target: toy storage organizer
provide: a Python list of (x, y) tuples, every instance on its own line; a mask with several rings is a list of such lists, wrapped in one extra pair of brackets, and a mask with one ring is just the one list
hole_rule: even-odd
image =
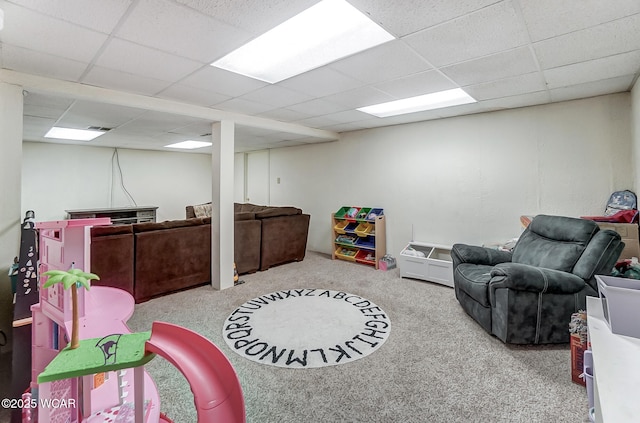
[(453, 287), (453, 275), (451, 253), (451, 248), (448, 246), (415, 242), (411, 242), (401, 251), (398, 263), (400, 270), (400, 276), (405, 277), (425, 280)]
[(379, 260), (386, 254), (385, 218), (383, 209), (379, 208), (347, 206), (343, 206), (337, 212), (332, 214), (333, 251), (332, 258), (355, 262), (373, 266), (378, 269)]

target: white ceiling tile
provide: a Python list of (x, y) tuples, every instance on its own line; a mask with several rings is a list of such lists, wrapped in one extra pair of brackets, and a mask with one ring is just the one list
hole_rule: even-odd
[(325, 101), (342, 106), (342, 109), (352, 109), (393, 100), (397, 99), (392, 96), (373, 87), (368, 86), (327, 96), (323, 98)]
[(442, 68), (441, 71), (461, 86), (497, 80), (513, 76), (534, 72), (538, 70), (537, 64), (530, 48), (526, 46), (510, 50), (501, 52)]
[(351, 122), (349, 123), (342, 123), (333, 125), (323, 126), (319, 128), (340, 133), (358, 130), (367, 128), (360, 122)]
[(546, 90), (546, 86), (541, 73), (537, 72), (526, 74), (485, 83), (462, 87), (467, 93), (477, 100), (485, 100), (508, 96), (517, 95), (526, 93)]
[(490, 109), (504, 109), (524, 107), (548, 103), (550, 100), (549, 92), (545, 91), (540, 91), (536, 92), (510, 96), (501, 98), (483, 101), (481, 102), (481, 106)]
[(11, 45), (3, 44), (0, 49), (2, 67), (8, 69), (13, 69), (32, 74), (44, 76), (57, 79), (77, 82), (87, 67), (86, 63), (34, 51)]
[(340, 123), (340, 124), (360, 121), (361, 120), (366, 120), (371, 118), (371, 115), (357, 110), (347, 110), (342, 112), (332, 113), (322, 116), (336, 123)]
[(231, 97), (237, 97), (265, 86), (269, 84), (265, 82), (261, 81), (211, 66), (205, 66), (181, 80), (181, 84), (189, 86), (198, 89), (202, 89), (219, 93)]
[(24, 104), (23, 108), (25, 117), (38, 117), (52, 119), (56, 120), (73, 104), (74, 100), (72, 99), (56, 97), (35, 93), (27, 92), (24, 98)]
[(415, 32), (478, 10), (502, 0), (432, 0), (428, 1), (420, 0), (405, 0), (401, 2), (369, 0), (349, 0), (349, 2), (368, 15), (376, 22), (397, 36), (403, 36)]
[(272, 106), (271, 109), (279, 108), (307, 101), (313, 98), (312, 96), (305, 94), (277, 85), (268, 85), (241, 96), (240, 98)]
[(324, 115), (338, 111), (346, 110), (347, 108), (328, 101), (323, 99), (316, 99), (286, 107), (288, 109), (310, 115), (310, 116), (319, 115)]
[(140, 109), (87, 101), (77, 99), (59, 120), (59, 125), (65, 127), (82, 129), (91, 126), (114, 128), (124, 124), (132, 119), (145, 113), (145, 110)]
[(530, 34), (532, 41), (537, 41), (584, 29), (634, 14), (640, 13), (640, 2), (636, 0), (617, 0), (613, 2), (598, 0), (537, 0), (533, 1), (525, 0), (517, 0), (520, 6)]
[(146, 111), (146, 112), (116, 129), (119, 132), (124, 132), (128, 134), (133, 134), (157, 136), (163, 133), (170, 132), (177, 129), (205, 121), (201, 119), (185, 116), (179, 116), (162, 112)]
[(204, 63), (209, 63), (246, 42), (251, 38), (250, 34), (207, 16), (190, 8), (164, 0), (140, 0), (128, 18), (118, 30), (116, 36), (121, 38)]
[(226, 23), (252, 32), (256, 34), (260, 34), (276, 26), (315, 4), (319, 0), (234, 0), (222, 1), (200, 0), (178, 0), (176, 1)]
[(454, 82), (438, 71), (433, 70), (415, 74), (381, 83), (375, 85), (376, 88), (398, 99), (411, 97), (451, 89), (456, 88), (460, 85)]
[(640, 49), (632, 52), (620, 54), (599, 59), (568, 65), (543, 71), (548, 87), (551, 89), (616, 77), (636, 74), (640, 69)]
[(308, 94), (315, 97), (321, 97), (352, 89), (363, 85), (364, 83), (328, 67), (322, 67), (290, 78), (279, 83), (278, 85), (290, 88), (300, 92)]
[(318, 128), (322, 126), (334, 125), (341, 122), (338, 122), (325, 116), (315, 116), (313, 117), (296, 121), (299, 125), (309, 126), (313, 128)]
[(202, 67), (201, 63), (187, 59), (170, 55), (170, 54), (124, 40), (118, 39), (112, 39), (107, 45), (103, 52), (95, 63), (100, 66), (141, 76), (172, 82), (180, 79)]
[(193, 139), (201, 139), (205, 141), (210, 141), (212, 137), (211, 135), (213, 122), (202, 121), (193, 123), (173, 129), (172, 132), (190, 136)]
[(602, 95), (618, 92), (624, 92), (629, 90), (634, 79), (634, 75), (627, 75), (605, 80), (591, 82), (550, 90), (551, 97), (551, 101), (556, 102)]
[(18, 0), (13, 2), (25, 7), (53, 17), (104, 33), (110, 33), (118, 23), (132, 3), (132, 0), (66, 0), (57, 2), (49, 0)]
[(53, 18), (7, 2), (4, 5), (4, 28), (2, 32), (2, 43), (22, 47), (26, 49), (87, 63), (91, 61), (107, 39), (107, 35)]
[(443, 66), (464, 61), (521, 46), (528, 43), (528, 37), (525, 26), (510, 2), (504, 1), (473, 13), (403, 38), (413, 48), (435, 66)]
[(46, 134), (51, 127), (55, 125), (56, 119), (46, 118), (26, 115), (23, 119), (23, 139), (30, 141), (38, 141), (43, 140), (44, 135)]
[(488, 107), (485, 103), (479, 103), (467, 104), (438, 110), (438, 118), (443, 118), (473, 114), (496, 110), (496, 109)]
[(288, 109), (284, 108), (281, 108), (268, 111), (260, 114), (260, 116), (281, 121), (293, 121), (300, 120), (306, 118), (311, 117), (311, 115)]
[(394, 40), (330, 64), (329, 67), (358, 80), (368, 83), (376, 83), (427, 70), (434, 68), (421, 57), (417, 54), (402, 41)]
[(110, 69), (94, 65), (83, 79), (83, 83), (89, 84), (101, 87), (113, 89), (145, 95), (152, 95), (161, 91), (171, 84), (169, 82), (155, 79), (147, 76), (135, 75), (117, 70)]
[(569, 64), (581, 62), (635, 50), (640, 49), (640, 13), (633, 16), (557, 37), (533, 44), (540, 64), (544, 70)]
[(216, 108), (223, 110), (252, 115), (263, 113), (269, 110), (275, 109), (276, 107), (240, 98), (233, 98), (223, 102), (216, 105)]
[(160, 92), (157, 96), (162, 98), (175, 100), (192, 104), (207, 106), (211, 106), (230, 99), (230, 97), (222, 94), (202, 89), (198, 89), (181, 84), (175, 84)]

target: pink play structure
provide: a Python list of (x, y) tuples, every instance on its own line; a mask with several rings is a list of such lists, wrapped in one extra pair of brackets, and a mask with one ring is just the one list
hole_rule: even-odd
[(181, 371), (191, 386), (197, 411), (198, 422), (245, 422), (245, 416), (244, 402), (241, 386), (234, 369), (222, 351), (207, 339), (196, 333), (180, 326), (159, 322), (153, 322), (150, 340), (146, 342), (146, 351), (157, 354), (166, 359)]
[[(218, 347), (202, 336), (185, 328), (167, 323), (153, 322), (151, 333), (132, 334), (126, 324), (134, 310), (134, 299), (128, 292), (116, 288), (95, 286), (88, 291), (78, 287), (78, 304), (81, 346), (75, 350), (64, 349), (71, 330), (71, 295), (59, 284), (43, 289), (46, 277), (40, 279), (40, 302), (32, 307), (32, 373), (30, 391), (23, 395), (24, 404), (22, 423), (93, 422), (172, 422), (160, 412), (160, 402), (155, 384), (142, 366), (156, 355), (163, 357), (179, 369), (191, 386), (199, 423), (223, 422), (227, 423), (246, 422), (242, 390), (236, 373), (228, 359)], [(36, 223), (39, 230), (40, 274), (49, 270), (67, 270), (74, 267), (90, 272), (89, 246), (91, 225), (111, 224), (109, 218), (68, 220)], [(108, 351), (115, 361), (116, 351), (126, 350), (118, 344), (118, 339), (140, 341), (130, 349), (140, 354), (130, 361), (108, 362)], [(88, 357), (95, 353), (96, 347), (102, 348), (104, 363), (90, 364), (80, 369), (72, 369), (78, 361), (78, 354)], [(60, 367), (67, 354), (76, 354), (74, 359)], [(38, 384), (38, 378), (47, 380)]]

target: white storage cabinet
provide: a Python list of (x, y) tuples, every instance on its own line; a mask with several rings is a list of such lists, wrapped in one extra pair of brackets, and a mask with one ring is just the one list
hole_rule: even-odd
[(451, 287), (453, 287), (453, 275), (451, 253), (451, 247), (442, 245), (419, 242), (411, 242), (401, 251), (398, 262), (401, 277), (414, 278), (437, 283)]

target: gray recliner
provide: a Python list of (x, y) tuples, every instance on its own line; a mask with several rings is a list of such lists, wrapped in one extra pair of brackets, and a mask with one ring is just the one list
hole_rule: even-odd
[(610, 230), (600, 230), (595, 221), (559, 216), (537, 215), (524, 231), (511, 252), (456, 243), (452, 249), (455, 294), (463, 309), (487, 331), (506, 343), (521, 344), (569, 343), (568, 326), (572, 312), (585, 308), (586, 296), (598, 296), (595, 274), (610, 274), (624, 246), (618, 233)]

